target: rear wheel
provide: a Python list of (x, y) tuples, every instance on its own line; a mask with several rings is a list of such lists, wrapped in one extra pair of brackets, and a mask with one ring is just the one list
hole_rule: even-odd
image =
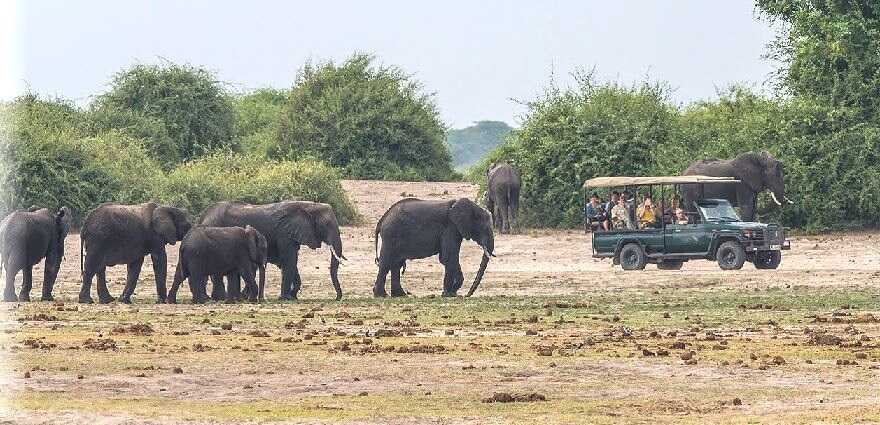
[(717, 262), (722, 270), (737, 270), (741, 269), (745, 261), (746, 256), (742, 245), (736, 241), (726, 241), (720, 245), (716, 253)]
[(775, 250), (773, 251), (765, 251), (757, 253), (755, 259), (754, 264), (757, 269), (776, 269), (781, 262), (781, 252)]
[(679, 260), (665, 260), (657, 263), (657, 268), (660, 270), (680, 270), (683, 265), (683, 261)]
[(621, 267), (625, 270), (642, 270), (645, 268), (647, 260), (646, 255), (642, 249), (641, 246), (635, 243), (628, 243), (620, 251), (619, 256)]

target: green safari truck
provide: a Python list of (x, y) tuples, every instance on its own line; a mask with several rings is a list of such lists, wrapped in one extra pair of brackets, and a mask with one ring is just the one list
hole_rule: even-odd
[[(634, 188), (643, 199), (661, 199), (654, 206), (661, 212), (654, 216), (654, 220), (623, 228), (609, 228), (606, 232), (600, 225), (592, 236), (592, 254), (594, 258), (610, 258), (625, 270), (641, 270), (649, 263), (656, 264), (659, 269), (678, 271), (686, 261), (699, 259), (716, 261), (721, 269), (734, 270), (742, 268), (745, 262), (752, 262), (757, 269), (776, 269), (780, 264), (782, 251), (790, 249), (790, 242), (785, 237), (785, 229), (777, 224), (768, 224), (741, 221), (736, 211), (726, 199), (699, 199), (685, 212), (673, 201), (668, 201), (663, 197), (670, 194), (674, 200), (681, 184), (738, 184), (739, 180), (723, 177), (695, 176), (671, 176), (667, 177), (601, 177), (588, 180), (584, 183), (586, 203), (588, 189), (626, 188), (627, 193)], [(634, 207), (630, 202), (629, 215)]]

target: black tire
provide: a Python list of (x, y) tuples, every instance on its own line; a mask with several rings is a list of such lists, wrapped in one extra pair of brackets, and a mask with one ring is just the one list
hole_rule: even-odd
[(741, 244), (736, 241), (726, 241), (721, 244), (716, 252), (716, 258), (720, 268), (724, 270), (738, 270), (742, 268), (746, 258), (745, 252)]
[(665, 260), (657, 263), (657, 268), (660, 270), (680, 270), (683, 265), (683, 261), (679, 260)]
[(775, 250), (773, 251), (766, 251), (760, 252), (756, 254), (754, 264), (757, 269), (776, 269), (781, 262), (781, 251)]
[(633, 243), (629, 243), (624, 245), (619, 254), (619, 258), (621, 266), (624, 270), (642, 270), (646, 267), (647, 260), (646, 256), (640, 245)]

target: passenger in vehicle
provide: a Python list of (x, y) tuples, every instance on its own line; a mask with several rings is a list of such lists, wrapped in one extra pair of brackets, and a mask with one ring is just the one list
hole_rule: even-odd
[(605, 226), (606, 230), (613, 227), (611, 220), (611, 211), (616, 205), (620, 195), (618, 191), (614, 190), (616, 191), (612, 191), (609, 201), (604, 204), (604, 210), (606, 214), (606, 219)]
[(645, 195), (644, 200), (638, 208), (636, 212), (638, 227), (641, 229), (651, 228), (655, 226), (657, 217), (650, 195)]
[(675, 224), (681, 225), (685, 225), (689, 224), (689, 220), (687, 216), (681, 208), (676, 208), (675, 211)]
[(618, 230), (630, 229), (634, 228), (630, 219), (629, 211), (626, 205), (625, 197), (622, 194), (618, 199), (617, 203), (611, 211), (611, 220), (613, 225), (613, 229)]
[(635, 205), (633, 200), (629, 191), (625, 191), (620, 194), (621, 199), (623, 199), (627, 213), (628, 220), (627, 225), (629, 229), (636, 229), (635, 222), (636, 224), (635, 215)]
[(593, 193), (590, 198), (590, 202), (586, 204), (584, 211), (586, 221), (589, 225), (591, 230), (595, 231), (597, 229), (608, 230), (606, 214), (604, 209), (600, 203), (598, 194)]

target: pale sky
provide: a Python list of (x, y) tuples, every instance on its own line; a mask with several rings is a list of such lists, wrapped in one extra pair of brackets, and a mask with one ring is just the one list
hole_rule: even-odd
[(578, 68), (596, 68), (599, 77), (629, 83), (646, 77), (666, 81), (675, 89), (674, 100), (680, 104), (713, 97), (717, 89), (732, 83), (745, 83), (764, 90), (774, 66), (760, 57), (774, 34), (768, 23), (756, 19), (753, 0), (585, 1), (287, 1), (35, 1), (7, 1), (0, 6), (0, 98), (8, 99), (29, 89), (43, 95), (65, 97), (85, 106), (92, 96), (105, 90), (113, 74), (134, 63), (157, 63), (163, 59), (207, 67), (234, 90), (291, 86), (297, 70), (308, 60), (343, 60), (355, 51), (375, 53), (382, 63), (397, 65), (420, 80), (427, 91), (435, 94), (443, 120), (452, 127), (464, 127), (477, 120), (494, 119), (517, 125), (526, 108), (512, 99), (533, 100), (553, 75), (562, 85), (571, 82), (569, 74)]

